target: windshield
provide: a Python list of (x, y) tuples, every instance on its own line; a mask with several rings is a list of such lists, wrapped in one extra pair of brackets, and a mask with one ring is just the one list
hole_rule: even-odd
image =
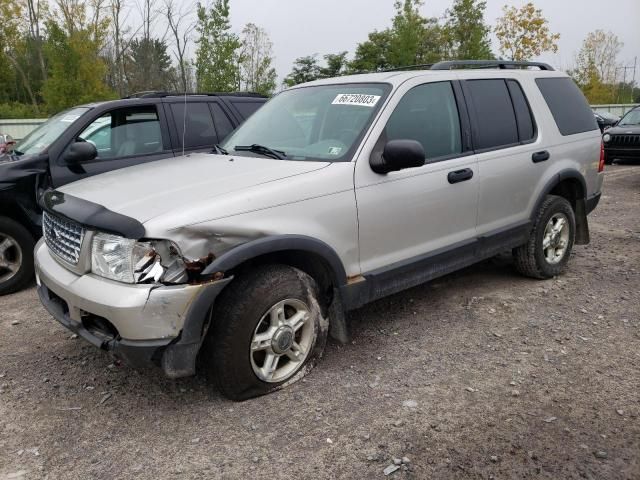
[(264, 147), (284, 153), (283, 158), (294, 160), (349, 161), (350, 156), (390, 90), (390, 86), (385, 84), (344, 84), (301, 88), (285, 91), (275, 97), (255, 113), (226, 140), (222, 146), (228, 151), (253, 156), (264, 154)]
[(90, 109), (88, 108), (75, 108), (70, 110), (64, 111), (52, 117), (32, 131), (16, 145), (14, 153), (18, 155), (29, 154), (37, 154), (44, 151), (64, 132), (73, 124), (73, 122)]
[(619, 124), (620, 126), (629, 125), (640, 125), (640, 109), (634, 109), (629, 112), (620, 120)]

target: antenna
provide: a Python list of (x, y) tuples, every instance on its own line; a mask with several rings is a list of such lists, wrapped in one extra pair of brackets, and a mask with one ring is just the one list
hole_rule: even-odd
[(187, 106), (187, 94), (186, 89), (185, 87), (184, 98), (183, 120), (182, 145), (182, 156), (184, 156), (185, 152), (185, 136), (186, 128)]

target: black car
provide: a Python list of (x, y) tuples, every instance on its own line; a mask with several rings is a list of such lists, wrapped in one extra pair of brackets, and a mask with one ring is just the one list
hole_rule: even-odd
[(59, 187), (86, 177), (138, 164), (180, 155), (190, 152), (211, 150), (267, 100), (264, 96), (247, 93), (219, 94), (171, 94), (164, 92), (144, 92), (125, 99), (96, 103), (74, 107), (50, 118), (18, 143), (11, 154), (0, 157), (0, 295), (19, 290), (29, 282), (33, 274), (33, 248), (42, 231), (41, 211), (38, 200), (46, 189)]
[(594, 115), (602, 133), (607, 129), (612, 127), (616, 125), (621, 118), (609, 112), (598, 112), (594, 110)]
[(636, 107), (625, 114), (621, 119), (616, 126), (609, 129), (603, 134), (603, 141), (605, 149), (605, 163), (610, 164), (617, 159), (640, 159), (640, 107)]

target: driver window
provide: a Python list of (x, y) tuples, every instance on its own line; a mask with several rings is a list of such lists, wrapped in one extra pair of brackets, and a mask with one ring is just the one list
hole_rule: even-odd
[(96, 147), (98, 154), (97, 159), (108, 159), (156, 153), (164, 150), (158, 115), (155, 106), (146, 106), (115, 110), (99, 117), (80, 133), (79, 139), (93, 143)]
[(392, 114), (385, 128), (386, 140), (406, 139), (415, 140), (421, 143), (426, 153), (427, 158), (434, 158), (451, 155), (460, 154), (462, 150), (460, 122), (454, 93), (450, 82), (438, 82), (425, 84), (415, 87), (405, 94)]

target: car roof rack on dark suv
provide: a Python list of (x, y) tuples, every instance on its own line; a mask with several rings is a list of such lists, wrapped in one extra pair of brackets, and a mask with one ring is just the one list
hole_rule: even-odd
[(149, 91), (142, 91), (140, 92), (136, 92), (124, 97), (124, 99), (147, 98), (162, 98), (172, 96), (228, 96), (243, 97), (266, 98), (265, 96), (259, 93), (253, 92), (185, 92)]
[(536, 67), (541, 70), (550, 71), (554, 71), (554, 68), (545, 63), (537, 62), (513, 61), (499, 60), (455, 60), (453, 61), (441, 61), (430, 66), (430, 70), (450, 70), (456, 68), (463, 68), (467, 67), (474, 68), (493, 68), (504, 69), (521, 68)]

